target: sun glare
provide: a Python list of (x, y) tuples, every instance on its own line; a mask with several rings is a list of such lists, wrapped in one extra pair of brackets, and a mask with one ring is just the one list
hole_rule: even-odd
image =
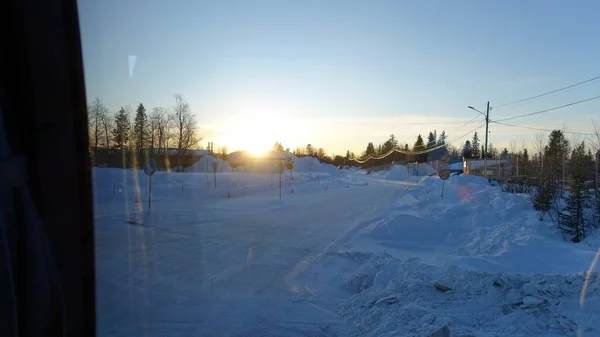
[(273, 116), (264, 114), (258, 114), (254, 115), (243, 115), (233, 118), (229, 121), (231, 124), (226, 135), (222, 139), (233, 149), (240, 150), (245, 150), (256, 156), (263, 156), (268, 150), (272, 149), (274, 142), (278, 140), (277, 129), (277, 120)]

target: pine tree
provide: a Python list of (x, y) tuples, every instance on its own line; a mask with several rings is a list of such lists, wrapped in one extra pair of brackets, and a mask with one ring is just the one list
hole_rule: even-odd
[(478, 133), (476, 132), (474, 132), (473, 137), (471, 144), (472, 152), (471, 151), (472, 158), (479, 159), (477, 158), (482, 158), (482, 156), (483, 152), (480, 152), (479, 147), (480, 147)]
[(114, 143), (116, 149), (124, 150), (129, 144), (129, 136), (130, 128), (129, 115), (122, 106), (115, 116), (115, 126), (112, 132), (113, 139)]
[(393, 134), (391, 134), (389, 139), (382, 145), (381, 153), (385, 154), (386, 153), (387, 153), (393, 149), (397, 148), (398, 144), (398, 142)]
[(445, 131), (442, 131), (439, 136), (437, 140), (437, 146), (445, 145), (446, 143), (447, 137), (445, 133)]
[(314, 156), (315, 152), (313, 146), (310, 144), (309, 143), (306, 147), (306, 155), (308, 156), (312, 156), (310, 157)]
[(464, 145), (462, 152), (462, 157), (466, 159), (471, 159), (472, 157), (472, 149), (471, 144), (469, 140), (467, 140)]
[(149, 127), (146, 110), (141, 102), (136, 110), (136, 113), (132, 133), (134, 138), (135, 146), (138, 150), (141, 150), (147, 148), (149, 139)]
[(409, 146), (406, 142), (404, 148), (405, 151), (409, 151)]
[(428, 137), (427, 145), (427, 149), (430, 149), (435, 147), (436, 143), (435, 137), (434, 134), (435, 133), (429, 132)]
[(415, 143), (413, 147), (413, 152), (420, 152), (425, 150), (425, 147), (423, 139), (421, 135), (419, 134)]
[(283, 152), (284, 150), (283, 146), (280, 142), (276, 141), (273, 146), (273, 150), (279, 152)]
[(529, 159), (528, 150), (525, 148), (519, 158), (519, 164), (518, 162), (519, 167), (520, 175), (527, 176), (529, 176), (530, 172), (530, 164)]
[(376, 150), (372, 142), (369, 142), (366, 149), (365, 154), (366, 155), (375, 155)]
[(548, 142), (544, 150), (543, 174), (545, 183), (552, 194), (560, 193), (562, 195), (563, 189), (564, 191), (563, 181), (565, 162), (567, 159), (569, 151), (569, 143), (561, 130), (553, 130), (549, 136)]
[(559, 227), (563, 233), (567, 234), (572, 236), (571, 241), (576, 242), (580, 242), (585, 238), (586, 230), (591, 224), (586, 217), (585, 212), (589, 198), (589, 194), (585, 186), (585, 175), (588, 164), (586, 156), (584, 143), (583, 142), (573, 150), (570, 164), (572, 171), (572, 177), (570, 185), (570, 195), (566, 204), (565, 210), (560, 214), (559, 221)]

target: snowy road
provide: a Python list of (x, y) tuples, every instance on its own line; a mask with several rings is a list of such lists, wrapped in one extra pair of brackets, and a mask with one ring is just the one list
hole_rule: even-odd
[[(267, 197), (262, 194), (212, 203), (169, 202), (170, 207), (161, 207), (159, 202), (145, 226), (124, 224), (123, 215), (99, 205), (96, 234), (98, 307), (98, 331), (100, 336), (331, 336), (346, 335), (343, 321), (334, 312), (338, 292), (344, 290), (326, 286), (336, 275), (313, 267), (325, 253), (341, 248), (346, 236), (354, 230), (369, 224), (404, 192), (406, 185), (378, 182), (367, 187), (339, 188), (316, 192), (308, 188), (299, 188), (295, 194), (285, 194), (283, 204), (273, 200), (272, 193)], [(237, 204), (246, 206), (236, 210)]]

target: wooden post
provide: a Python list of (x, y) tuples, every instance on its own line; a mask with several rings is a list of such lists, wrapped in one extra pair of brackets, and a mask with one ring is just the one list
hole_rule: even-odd
[(149, 176), (149, 180), (148, 197), (149, 195), (148, 202), (148, 207), (149, 211), (151, 209), (152, 191), (152, 175)]

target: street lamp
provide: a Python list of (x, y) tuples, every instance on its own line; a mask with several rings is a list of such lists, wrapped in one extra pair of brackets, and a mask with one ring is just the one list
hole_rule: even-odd
[(484, 116), (486, 116), (486, 114), (478, 110), (471, 106), (468, 106), (468, 108), (473, 110), (483, 115)]
[(486, 125), (485, 137), (484, 156), (485, 163), (484, 166), (484, 170), (485, 170), (484, 174), (487, 178), (487, 160), (488, 154), (487, 149), (488, 141), (488, 137), (489, 113), (491, 109), (489, 104), (491, 103), (487, 102), (487, 113), (484, 113), (478, 110), (471, 106), (468, 106), (468, 108), (473, 110), (481, 114), (485, 117)]

